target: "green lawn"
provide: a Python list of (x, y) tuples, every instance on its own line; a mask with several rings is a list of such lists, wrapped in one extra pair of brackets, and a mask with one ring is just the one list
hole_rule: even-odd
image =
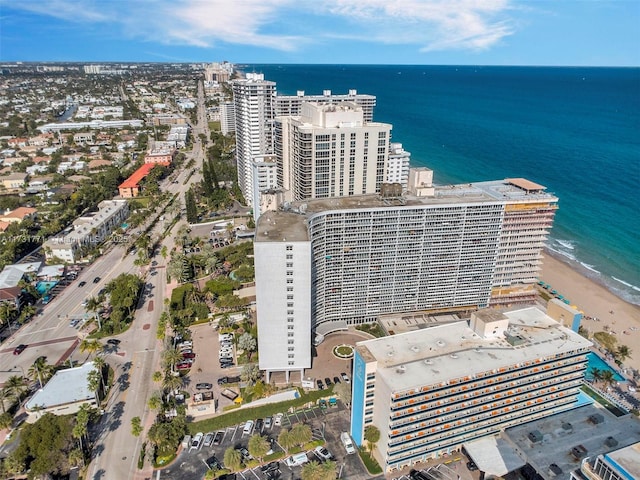
[(313, 391), (306, 393), (302, 393), (300, 397), (294, 400), (264, 405), (256, 407), (230, 411), (219, 416), (197, 422), (188, 424), (189, 433), (193, 434), (203, 431), (213, 431), (218, 430), (245, 422), (251, 419), (264, 418), (268, 416), (272, 416), (280, 412), (285, 412), (291, 407), (300, 407), (308, 402), (316, 403), (318, 399), (332, 395), (332, 388), (323, 390)]

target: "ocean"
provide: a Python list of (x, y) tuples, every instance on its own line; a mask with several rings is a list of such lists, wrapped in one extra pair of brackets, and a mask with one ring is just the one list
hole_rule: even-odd
[(345, 95), (351, 89), (378, 97), (373, 120), (393, 124), (393, 141), (401, 143), (411, 154), (411, 165), (434, 169), (434, 182), (438, 184), (463, 183), (521, 176), (545, 186), (559, 198), (559, 207), (548, 245), (553, 254), (629, 302), (640, 305), (640, 68), (452, 66), (296, 65), (239, 65), (244, 72), (264, 73), (266, 80), (276, 81), (279, 94), (294, 94), (300, 89), (309, 94), (319, 94), (326, 90)]

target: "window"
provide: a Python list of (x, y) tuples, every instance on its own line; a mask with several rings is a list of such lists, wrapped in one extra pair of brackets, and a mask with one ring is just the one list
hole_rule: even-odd
[(288, 294), (287, 296), (287, 300), (293, 300), (293, 294)]
[(288, 332), (288, 337), (294, 337), (294, 333), (292, 332)]
[(287, 251), (291, 251), (293, 250), (293, 246), (291, 245), (287, 245), (286, 248)]
[(292, 347), (288, 347), (288, 351), (294, 351), (295, 349), (295, 347), (291, 346)]
[(291, 366), (295, 365), (295, 362), (294, 361), (290, 361), (289, 360), (288, 365)]
[(294, 325), (289, 325), (287, 326), (288, 330), (292, 330), (294, 329)]
[(292, 359), (293, 358), (295, 357), (295, 354), (288, 354), (288, 358)]
[(291, 260), (293, 259), (293, 255), (291, 254), (287, 254), (286, 257), (287, 260)]
[(294, 343), (294, 340), (288, 340), (288, 344), (291, 345), (295, 344)]
[[(287, 279), (287, 284), (293, 284), (293, 279)], [(291, 287), (286, 287), (289, 288)]]

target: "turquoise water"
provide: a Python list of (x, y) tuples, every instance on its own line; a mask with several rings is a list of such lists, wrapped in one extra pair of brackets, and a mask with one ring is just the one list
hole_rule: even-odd
[(590, 352), (588, 355), (588, 365), (585, 376), (589, 381), (594, 377), (590, 374), (593, 368), (604, 371), (608, 370), (614, 372), (614, 381), (623, 381), (624, 379), (616, 370), (612, 368), (600, 357), (594, 352)]
[(267, 80), (276, 81), (279, 94), (295, 94), (298, 89), (316, 95), (327, 89), (343, 95), (350, 89), (378, 96), (373, 120), (393, 124), (393, 141), (400, 142), (412, 154), (411, 165), (433, 168), (435, 183), (442, 184), (524, 177), (541, 184), (559, 197), (559, 209), (548, 247), (574, 267), (628, 301), (640, 305), (640, 243), (637, 231), (640, 220), (638, 185), (640, 171), (640, 68), (589, 68), (433, 66), (299, 65), (247, 65), (240, 69), (264, 73)]
[(38, 291), (40, 295), (44, 295), (55, 286), (58, 282), (52, 281), (41, 281), (36, 283), (36, 290)]

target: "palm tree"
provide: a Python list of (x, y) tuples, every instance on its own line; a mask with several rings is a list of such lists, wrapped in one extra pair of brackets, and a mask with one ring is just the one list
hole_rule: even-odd
[(22, 394), (26, 390), (27, 386), (24, 378), (20, 376), (14, 375), (9, 377), (5, 383), (4, 388), (8, 393), (10, 397), (17, 401), (19, 400)]
[(100, 373), (96, 370), (91, 370), (87, 376), (87, 381), (89, 389), (94, 393), (97, 405), (101, 404), (99, 400), (100, 378)]
[(365, 428), (364, 435), (365, 440), (367, 441), (369, 453), (370, 457), (376, 443), (380, 440), (380, 432), (378, 428), (373, 425), (370, 425)]
[(241, 452), (232, 447), (226, 449), (224, 456), (224, 465), (232, 471), (239, 471), (242, 467), (242, 457)]
[(94, 358), (93, 363), (95, 367), (100, 374), (100, 378), (101, 384), (103, 391), (104, 391), (106, 387), (104, 383), (104, 368), (106, 364), (106, 361), (101, 357), (98, 357)]
[(336, 462), (329, 460), (320, 464), (320, 471), (319, 480), (334, 480), (336, 477)]
[(148, 407), (152, 410), (160, 410), (163, 404), (161, 396), (161, 394), (157, 393), (155, 393), (149, 398), (148, 403)]
[(27, 373), (30, 379), (34, 380), (38, 380), (41, 390), (43, 387), (43, 376), (45, 381), (50, 377), (53, 372), (54, 367), (46, 363), (46, 357), (42, 356), (36, 359), (32, 365), (29, 369)]
[(80, 342), (79, 348), (81, 352), (88, 352), (89, 356), (94, 353), (100, 352), (104, 349), (104, 345), (97, 340), (90, 340), (86, 338)]
[(94, 297), (87, 298), (86, 310), (93, 313), (94, 317), (98, 324), (98, 330), (101, 330), (101, 325), (99, 312), (102, 308), (102, 302), (98, 298)]
[(165, 376), (163, 383), (163, 387), (170, 392), (172, 392), (179, 388), (183, 386), (183, 381), (182, 377), (169, 374)]
[(603, 370), (599, 369), (596, 367), (592, 367), (590, 371), (590, 373), (594, 382), (597, 383), (602, 380)]
[(166, 367), (172, 369), (174, 365), (182, 360), (182, 354), (175, 348), (169, 348), (163, 352), (163, 360)]
[(10, 399), (11, 397), (10, 393), (6, 388), (2, 388), (1, 390), (0, 388), (0, 405), (3, 414), (6, 413), (5, 400)]
[(249, 452), (253, 457), (258, 458), (261, 463), (262, 463), (264, 457), (270, 449), (270, 444), (268, 440), (264, 437), (260, 435), (253, 435), (249, 440), (248, 444), (248, 448)]
[(278, 437), (278, 444), (287, 452), (293, 447), (297, 444), (295, 439), (289, 430), (283, 429), (280, 433)]
[(602, 381), (607, 388), (611, 386), (615, 381), (615, 375), (613, 371), (607, 369), (602, 373), (601, 378)]
[(321, 471), (320, 462), (312, 461), (307, 463), (302, 467), (301, 476), (302, 480), (320, 480)]
[(11, 302), (2, 302), (0, 305), (0, 324), (4, 325), (8, 325), (11, 332), (11, 328), (10, 326), (13, 321), (18, 313), (17, 309), (15, 304)]
[(619, 362), (622, 363), (628, 358), (631, 357), (631, 351), (628, 346), (624, 345), (620, 345), (614, 354), (614, 355)]

